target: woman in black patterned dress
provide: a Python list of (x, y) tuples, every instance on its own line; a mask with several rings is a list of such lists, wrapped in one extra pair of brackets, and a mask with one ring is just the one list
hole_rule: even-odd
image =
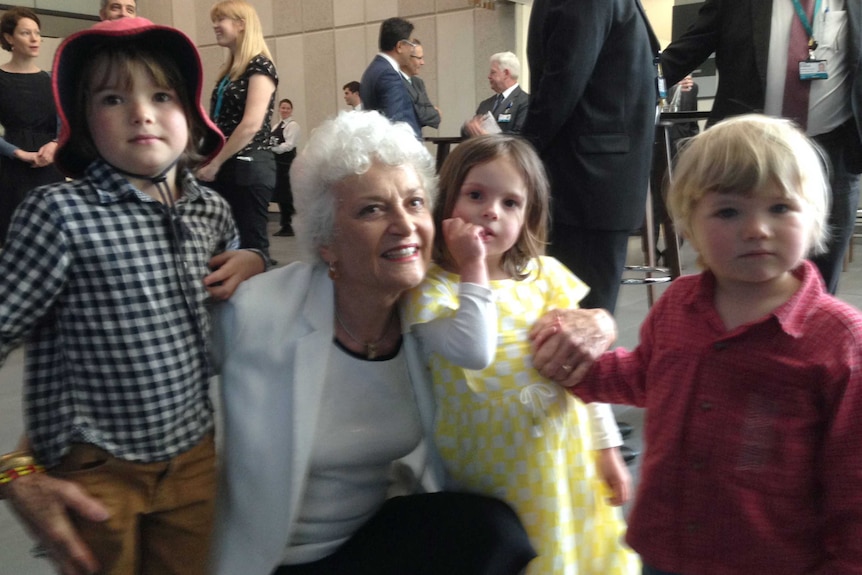
[(0, 67), (0, 122), (5, 130), (5, 137), (0, 139), (0, 246), (4, 243), (12, 214), (31, 188), (63, 180), (62, 176), (53, 164), (58, 124), (49, 75), (38, 68), (35, 62), (41, 46), (40, 22), (38, 16), (29, 8), (11, 8), (0, 18), (0, 44), (4, 50), (11, 52), (11, 59)]
[(198, 170), (197, 177), (222, 195), (231, 206), (240, 235), (241, 247), (259, 249), (269, 258), (269, 242), (267, 234), (268, 206), (275, 186), (276, 172), (275, 160), (270, 148), (270, 119), (273, 113), (278, 76), (264, 39), (259, 18), (254, 8), (244, 0), (224, 0), (215, 4), (210, 12), (217, 43), (229, 49), (229, 57), (220, 71), (218, 81), (212, 93), (210, 115), (227, 139), (225, 146), (211, 162)]

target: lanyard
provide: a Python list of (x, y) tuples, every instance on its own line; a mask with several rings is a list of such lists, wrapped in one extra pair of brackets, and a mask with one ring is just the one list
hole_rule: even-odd
[(808, 42), (808, 48), (812, 58), (813, 57), (813, 53), (816, 49), (818, 44), (814, 38), (814, 35), (812, 22), (815, 15), (819, 12), (822, 0), (815, 0), (814, 10), (810, 20), (799, 0), (792, 0), (797, 15), (809, 39)]
[[(217, 98), (213, 114), (213, 120), (217, 121), (219, 117), (223, 102), (224, 93), (230, 80), (230, 76), (226, 75), (221, 81), (218, 86), (217, 93)], [(817, 0), (818, 2), (821, 0)]]

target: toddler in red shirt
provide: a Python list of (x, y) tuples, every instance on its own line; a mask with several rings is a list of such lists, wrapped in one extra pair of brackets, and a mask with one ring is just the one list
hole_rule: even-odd
[(862, 388), (862, 313), (827, 293), (817, 269), (805, 257), (824, 251), (829, 188), (822, 168), (823, 156), (790, 121), (750, 115), (726, 120), (694, 137), (679, 155), (667, 204), (679, 228), (697, 252), (703, 273), (676, 278), (653, 308), (641, 328), (639, 347), (631, 351), (618, 349), (603, 355), (580, 384), (569, 389), (582, 399), (647, 407), (645, 438), (648, 445), (626, 540), (642, 556), (645, 574), (713, 575), (763, 573), (862, 573)]

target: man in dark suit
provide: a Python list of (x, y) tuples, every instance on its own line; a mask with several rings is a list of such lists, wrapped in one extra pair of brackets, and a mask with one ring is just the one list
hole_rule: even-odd
[[(719, 81), (708, 125), (735, 114), (755, 112), (792, 118), (804, 126), (807, 132), (825, 151), (829, 158), (832, 201), (829, 222), (832, 233), (827, 253), (813, 258), (831, 293), (836, 292), (846, 251), (851, 240), (859, 198), (859, 173), (862, 169), (862, 145), (859, 140), (862, 117), (862, 6), (858, 0), (831, 0), (822, 2), (818, 13), (812, 15), (812, 7), (807, 8), (806, 19), (814, 22), (813, 33), (817, 46), (813, 54), (813, 61), (824, 61), (828, 78), (797, 82), (794, 89), (791, 77), (799, 73), (799, 59), (788, 55), (793, 26), (802, 26), (791, 0), (705, 0), (694, 24), (662, 53), (663, 70), (668, 83), (676, 82), (703, 62), (714, 51)], [(803, 110), (804, 118), (789, 112), (785, 105), (785, 84), (790, 89), (788, 99), (793, 100), (802, 88), (809, 93), (807, 111)], [(807, 34), (803, 27), (798, 31), (803, 35), (802, 60), (807, 56)]]
[(548, 171), (553, 199), (553, 223), (549, 253), (561, 261), (592, 288), (580, 307), (614, 310), (627, 253), (630, 232), (643, 226), (653, 143), (657, 95), (653, 59), (659, 47), (639, 0), (534, 0), (528, 32), (527, 52), (531, 73), (531, 101), (523, 134), (534, 143)]
[(428, 126), (437, 129), (441, 120), (439, 109), (432, 104), (428, 96), (424, 82), (418, 74), (424, 64), (424, 50), (419, 39), (413, 38), (412, 41), (415, 47), (407, 66), (402, 66), (401, 70), (407, 90), (411, 97), (420, 127)]
[(394, 122), (401, 121), (408, 123), (412, 127), (417, 138), (421, 138), (420, 126), (413, 106), (413, 102), (404, 84), (400, 70), (401, 65), (407, 65), (415, 45), (409, 40), (414, 27), (412, 23), (402, 18), (389, 18), (381, 24), (379, 39), (379, 52), (366, 69), (360, 81), (360, 96), (364, 110), (376, 110)]
[(482, 101), (477, 108), (476, 115), (462, 126), (462, 136), (473, 136), (487, 133), (482, 126), (482, 117), (490, 111), (502, 133), (512, 133), (517, 134), (521, 132), (529, 109), (530, 96), (519, 87), (518, 80), (520, 73), (520, 62), (513, 52), (502, 52), (490, 56), (490, 71), (488, 77), (491, 88), (495, 92), (494, 96)]

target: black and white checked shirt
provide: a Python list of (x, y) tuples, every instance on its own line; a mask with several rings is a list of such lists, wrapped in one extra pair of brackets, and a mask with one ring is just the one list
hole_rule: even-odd
[(148, 462), (165, 460), (194, 446), (213, 426), (212, 409), (207, 395), (209, 371), (207, 344), (210, 322), (202, 279), (208, 272), (209, 257), (240, 245), (229, 207), (218, 194), (197, 184), (190, 172), (183, 173), (183, 194), (172, 210), (142, 193), (102, 161), (93, 162), (82, 180), (39, 188), (29, 193), (15, 214), (6, 245), (0, 253), (0, 360), (4, 361), (13, 347), (26, 340), (25, 405), (28, 437), (41, 463), (50, 466), (57, 463), (71, 442), (90, 442), (125, 460)]

